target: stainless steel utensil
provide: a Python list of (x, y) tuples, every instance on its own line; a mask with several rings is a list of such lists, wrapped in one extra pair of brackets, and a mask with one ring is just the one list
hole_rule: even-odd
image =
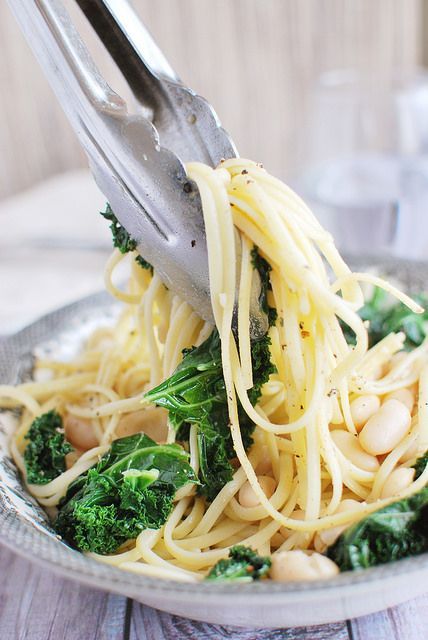
[[(222, 128), (214, 111), (208, 102), (182, 83), (126, 0), (76, 0), (124, 76), (139, 106), (137, 115), (130, 114), (124, 100), (110, 88), (96, 67), (60, 0), (7, 0), (35, 54), (45, 71), (87, 154), (93, 175), (121, 223), (138, 243), (138, 250), (155, 268), (167, 286), (188, 301), (205, 320), (213, 321), (209, 292), (207, 250), (200, 198), (196, 185), (187, 178), (182, 162), (200, 161), (215, 167), (221, 159), (235, 156), (237, 152), (227, 132)], [(266, 319), (256, 303), (251, 310), (253, 335), (266, 330)]]

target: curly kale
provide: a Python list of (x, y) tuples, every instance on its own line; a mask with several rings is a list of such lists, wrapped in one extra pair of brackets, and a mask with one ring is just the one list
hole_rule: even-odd
[(426, 451), (425, 454), (418, 458), (413, 466), (415, 470), (415, 479), (417, 479), (425, 470), (428, 464), (428, 451)]
[[(189, 426), (195, 423), (198, 427), (198, 440), (200, 471), (199, 478), (201, 483), (200, 492), (210, 500), (214, 499), (223, 486), (232, 479), (233, 469), (230, 460), (236, 456), (233, 446), (230, 430), (226, 392), (222, 370), (220, 337), (215, 329), (207, 340), (197, 348), (185, 350), (183, 359), (171, 377), (147, 393), (145, 399), (169, 410), (169, 420), (176, 430), (178, 439), (187, 440), (189, 436)], [(270, 360), (270, 339), (266, 335), (260, 340), (252, 342), (253, 375), (254, 385), (249, 392), (250, 401), (255, 404), (260, 396), (262, 386), (275, 370)], [(252, 443), (251, 435), (254, 429), (254, 424), (240, 406), (239, 411), (240, 426), (244, 445), (248, 449)]]
[(267, 314), (269, 326), (274, 326), (277, 318), (277, 312), (276, 308), (269, 305), (268, 302), (268, 291), (272, 290), (269, 273), (272, 269), (271, 265), (259, 253), (258, 248), (254, 246), (251, 252), (251, 260), (253, 268), (257, 270), (259, 274), (261, 283), (261, 289), (259, 299), (260, 308)]
[[(391, 305), (387, 303), (388, 294), (382, 289), (375, 287), (372, 296), (358, 312), (362, 319), (369, 322), (368, 332), (369, 336), (369, 347), (373, 346), (391, 332), (403, 332), (406, 337), (404, 348), (410, 350), (420, 345), (428, 334), (428, 297), (423, 295), (417, 295), (413, 298), (426, 310), (420, 314), (413, 313), (407, 306), (400, 302)], [(355, 335), (351, 329), (343, 323), (342, 325), (346, 339), (352, 345), (355, 341)]]
[(339, 567), (341, 571), (361, 569), (387, 563), (409, 556), (417, 555), (428, 551), (428, 486), (415, 494), (391, 504), (369, 515), (354, 525), (346, 529), (333, 545), (327, 549), (327, 554)]
[[(106, 209), (104, 212), (100, 212), (103, 217), (111, 222), (110, 227), (113, 239), (113, 246), (119, 249), (120, 253), (126, 253), (135, 251), (137, 247), (137, 243), (120, 223), (112, 210), (110, 205), (106, 203)], [(142, 256), (138, 255), (135, 259), (138, 264), (143, 268), (153, 272), (153, 268), (151, 264), (146, 261)]]
[(136, 538), (146, 528), (158, 529), (165, 523), (172, 509), (174, 495), (178, 489), (188, 483), (198, 483), (195, 475), (188, 462), (188, 454), (179, 445), (158, 445), (145, 434), (137, 434), (116, 440), (98, 463), (71, 483), (61, 504), (53, 527), (68, 543), (82, 551), (90, 551), (102, 554), (114, 553), (125, 541)]
[(66, 470), (65, 458), (66, 454), (73, 450), (72, 446), (65, 441), (63, 425), (61, 416), (56, 411), (52, 410), (36, 418), (32, 423), (24, 439), (29, 441), (24, 452), (24, 459), (26, 470), (27, 482), (33, 484), (46, 484), (57, 477)]
[(242, 582), (249, 582), (266, 577), (271, 565), (271, 561), (269, 557), (264, 557), (260, 556), (250, 548), (241, 545), (230, 548), (228, 559), (223, 559), (216, 563), (205, 579), (207, 580), (221, 582), (237, 581)]

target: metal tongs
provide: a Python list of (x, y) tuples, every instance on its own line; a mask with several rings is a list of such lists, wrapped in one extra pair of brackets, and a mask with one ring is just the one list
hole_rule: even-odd
[[(223, 128), (210, 104), (181, 82), (129, 4), (126, 0), (75, 0), (87, 18), (125, 78), (139, 107), (137, 115), (130, 114), (125, 101), (113, 91), (99, 72), (60, 0), (7, 0), (36, 56), (43, 68), (87, 155), (93, 175), (120, 222), (137, 242), (138, 251), (153, 265), (166, 285), (190, 303), (206, 321), (214, 321), (210, 301), (207, 250), (200, 197), (196, 185), (187, 178), (183, 163), (190, 161), (200, 161), (215, 167), (222, 158), (235, 157), (237, 153), (231, 138)], [(266, 328), (266, 320), (256, 300), (251, 309), (253, 335), (262, 333)]]

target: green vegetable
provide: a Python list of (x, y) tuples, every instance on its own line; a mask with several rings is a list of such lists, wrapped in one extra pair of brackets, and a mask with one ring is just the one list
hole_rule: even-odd
[(346, 529), (334, 544), (327, 551), (327, 555), (338, 564), (341, 571), (362, 569), (397, 560), (409, 556), (418, 555), (428, 550), (428, 487), (409, 497), (391, 504), (369, 515), (354, 525)]
[(276, 308), (272, 307), (268, 304), (268, 291), (272, 290), (269, 273), (272, 269), (271, 265), (260, 255), (257, 247), (254, 247), (251, 252), (251, 261), (254, 269), (256, 269), (259, 273), (261, 284), (261, 291), (259, 297), (259, 303), (262, 310), (267, 314), (268, 318), (269, 326), (273, 326), (275, 324), (277, 317), (277, 312)]
[(24, 455), (24, 459), (26, 470), (27, 482), (33, 484), (46, 484), (57, 477), (66, 470), (65, 458), (66, 454), (73, 450), (72, 446), (65, 441), (62, 421), (61, 417), (56, 411), (52, 410), (36, 418), (32, 423), (25, 437), (29, 442), (25, 449)]
[(244, 582), (249, 582), (263, 578), (267, 575), (271, 565), (271, 561), (269, 557), (262, 557), (256, 554), (251, 548), (240, 545), (230, 548), (228, 559), (223, 559), (217, 562), (206, 577), (206, 580), (221, 582), (235, 581)]
[[(137, 243), (120, 223), (111, 208), (109, 204), (106, 204), (106, 209), (104, 212), (100, 212), (103, 217), (111, 222), (110, 229), (112, 233), (114, 247), (118, 248), (121, 253), (133, 252), (137, 247)], [(142, 256), (138, 255), (135, 259), (138, 264), (143, 268), (149, 270), (153, 273), (153, 267)]]
[(415, 478), (413, 479), (417, 479), (424, 472), (426, 467), (428, 464), (428, 451), (426, 451), (424, 455), (418, 458), (416, 462), (413, 467), (415, 470)]
[[(364, 306), (360, 309), (359, 314), (362, 319), (369, 322), (369, 347), (373, 346), (391, 332), (404, 332), (406, 336), (404, 348), (410, 350), (422, 343), (426, 336), (428, 331), (428, 297), (423, 295), (412, 296), (426, 310), (421, 314), (416, 314), (403, 304), (399, 302), (392, 305), (387, 303), (388, 294), (382, 289), (375, 287), (372, 296)], [(342, 324), (347, 341), (352, 344), (355, 342), (355, 335), (349, 326)]]
[[(176, 430), (178, 439), (188, 440), (189, 425), (194, 424), (198, 425), (198, 441), (200, 470), (199, 477), (201, 483), (200, 492), (210, 500), (214, 499), (223, 486), (232, 479), (233, 468), (229, 461), (236, 456), (230, 432), (226, 392), (222, 370), (220, 337), (215, 329), (207, 340), (197, 348), (185, 350), (183, 359), (171, 377), (146, 394), (145, 398), (156, 405), (168, 409), (170, 422)], [(253, 371), (254, 386), (249, 393), (250, 400), (254, 406), (260, 396), (262, 386), (275, 370), (270, 360), (270, 339), (266, 336), (252, 344)], [(252, 443), (251, 435), (255, 426), (240, 407), (239, 413), (240, 425), (244, 445), (247, 449)]]
[(188, 483), (198, 483), (195, 475), (188, 462), (188, 454), (177, 444), (158, 445), (145, 434), (138, 434), (115, 440), (109, 450), (94, 467), (71, 483), (65, 496), (61, 502), (58, 514), (54, 524), (56, 531), (73, 546), (83, 551), (91, 551), (102, 554), (112, 553), (127, 540), (136, 538), (145, 528), (158, 529), (164, 524), (172, 509), (174, 495), (178, 489)]

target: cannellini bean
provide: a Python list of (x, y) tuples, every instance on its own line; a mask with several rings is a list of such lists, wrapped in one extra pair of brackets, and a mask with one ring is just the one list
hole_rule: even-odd
[(66, 454), (65, 459), (66, 468), (67, 470), (71, 468), (77, 461), (79, 459), (83, 452), (81, 450), (75, 449), (74, 450)]
[(272, 471), (272, 460), (267, 445), (263, 445), (261, 448), (261, 457), (259, 463), (257, 464), (256, 471), (258, 475), (266, 475)]
[(371, 417), (363, 428), (359, 435), (359, 441), (364, 450), (373, 455), (381, 455), (390, 452), (404, 437), (410, 428), (411, 420), (411, 416), (407, 407), (401, 402), (395, 399), (385, 401), (377, 413)]
[[(322, 549), (322, 545), (325, 548), (332, 545), (337, 539), (342, 532), (346, 529), (348, 525), (339, 525), (329, 529), (323, 530), (318, 532), (315, 538), (314, 543), (318, 540), (322, 543), (320, 544), (317, 542), (318, 547)], [(354, 509), (359, 507), (360, 503), (358, 501), (351, 499), (344, 499), (339, 505), (335, 513), (340, 513)]]
[(414, 395), (407, 387), (402, 389), (398, 389), (390, 393), (385, 396), (384, 402), (393, 399), (397, 400), (401, 402), (408, 408), (409, 412), (412, 412), (415, 400)]
[(383, 486), (381, 494), (381, 498), (388, 498), (397, 495), (401, 491), (410, 486), (414, 479), (415, 469), (402, 467), (394, 469), (388, 477)]
[(270, 576), (273, 580), (281, 582), (302, 581), (307, 581), (332, 578), (339, 573), (339, 568), (332, 560), (316, 552), (309, 554), (299, 550), (294, 550), (290, 551), (281, 551), (273, 554), (271, 558), (272, 562), (270, 572)]
[[(259, 499), (248, 481), (239, 489), (238, 500), (242, 507), (255, 507), (260, 504)], [(274, 492), (276, 487), (276, 482), (272, 477), (266, 476), (259, 476), (258, 479), (260, 485), (267, 498), (270, 498)]]
[(401, 457), (400, 456), (399, 462), (407, 462), (412, 459), (417, 457), (419, 452), (419, 439), (417, 438), (404, 453)]
[(74, 416), (72, 414), (68, 414), (65, 418), (64, 422), (64, 426), (66, 438), (75, 448), (85, 451), (97, 446), (98, 446), (99, 442), (90, 420)]
[[(297, 520), (304, 520), (305, 518), (305, 511), (304, 511), (300, 509), (296, 509), (290, 516), (290, 518)], [(284, 526), (282, 526), (279, 531), (280, 531), (281, 535), (286, 539), (293, 533), (293, 530), (288, 528)]]
[(278, 531), (271, 539), (270, 543), (273, 548), (277, 548), (283, 544), (284, 542), (284, 538)]
[(157, 442), (165, 442), (167, 437), (167, 421), (168, 411), (162, 408), (152, 407), (124, 415), (120, 420), (114, 434), (118, 438), (135, 434), (143, 431), (144, 433)]
[(376, 413), (379, 409), (381, 404), (379, 397), (375, 395), (363, 395), (354, 399), (350, 404), (351, 415), (357, 431), (361, 430), (370, 417)]
[(316, 552), (322, 554), (326, 551), (327, 547), (327, 545), (323, 542), (318, 533), (314, 535), (313, 544), (313, 545)]
[(368, 454), (361, 446), (357, 437), (345, 430), (336, 430), (331, 432), (331, 436), (337, 446), (345, 457), (354, 465), (364, 470), (373, 472), (377, 471), (379, 467), (379, 463), (376, 457)]

